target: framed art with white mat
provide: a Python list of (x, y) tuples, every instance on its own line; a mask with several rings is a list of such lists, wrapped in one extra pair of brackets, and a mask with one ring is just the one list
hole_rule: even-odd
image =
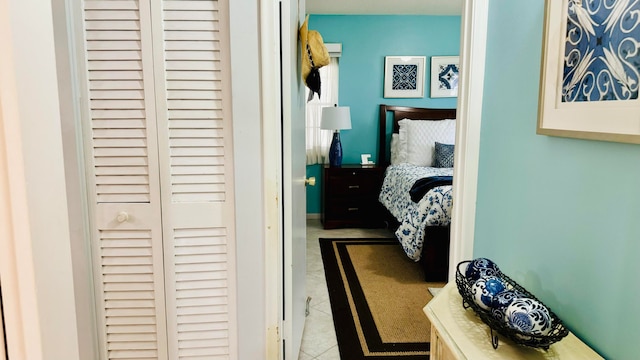
[(431, 98), (454, 97), (458, 96), (459, 63), (459, 56), (433, 56), (431, 59)]
[(425, 75), (424, 71), (426, 59), (426, 56), (385, 56), (385, 63), (384, 92), (384, 98), (420, 98), (424, 97), (424, 81)]
[(640, 11), (640, 2), (616, 2), (614, 6), (604, 6), (598, 2), (559, 0), (546, 0), (539, 101), (537, 134), (630, 143), (640, 143), (640, 101), (639, 95), (640, 79), (640, 26), (635, 15)]

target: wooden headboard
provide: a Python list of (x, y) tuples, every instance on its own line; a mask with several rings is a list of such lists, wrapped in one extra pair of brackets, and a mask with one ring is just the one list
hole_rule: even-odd
[(387, 113), (390, 112), (393, 114), (393, 133), (398, 133), (399, 129), (399, 121), (403, 119), (422, 120), (431, 120), (456, 119), (456, 109), (439, 109), (421, 108), (385, 105), (380, 104), (379, 120), (379, 158), (378, 162), (380, 166), (386, 167), (390, 161), (387, 157), (387, 150), (389, 146), (387, 144)]

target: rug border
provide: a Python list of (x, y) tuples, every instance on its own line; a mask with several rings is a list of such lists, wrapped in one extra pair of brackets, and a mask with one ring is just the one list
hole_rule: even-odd
[[(429, 359), (429, 355), (425, 355), (424, 351), (429, 352), (430, 343), (383, 343), (381, 338), (375, 327), (373, 317), (367, 304), (364, 300), (364, 293), (355, 273), (355, 269), (347, 253), (347, 245), (372, 244), (400, 245), (396, 239), (390, 238), (319, 238), (321, 253), (333, 317), (341, 358), (350, 359), (390, 359), (400, 357), (411, 359)], [(342, 264), (352, 297), (359, 299), (356, 303), (356, 308), (367, 346), (371, 352), (380, 354), (365, 356), (357, 331), (356, 326), (342, 278), (338, 261)], [(340, 259), (334, 255), (337, 250)], [(410, 354), (418, 351), (424, 354)], [(423, 349), (426, 344), (427, 350)]]

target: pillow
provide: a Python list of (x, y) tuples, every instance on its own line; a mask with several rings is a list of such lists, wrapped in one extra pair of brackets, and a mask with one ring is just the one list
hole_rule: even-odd
[(394, 165), (399, 164), (398, 158), (399, 154), (398, 155), (399, 149), (399, 138), (398, 140), (399, 135), (397, 134), (392, 134), (391, 140), (390, 143), (390, 161), (391, 165)]
[(407, 163), (407, 145), (406, 124), (412, 120), (407, 119), (403, 119), (398, 122), (399, 126), (399, 131), (397, 135), (398, 143), (398, 163)]
[(403, 119), (400, 123), (400, 129), (398, 134), (392, 134), (390, 145), (391, 156), (390, 161), (391, 165), (395, 165), (406, 162), (407, 155), (406, 146), (406, 134), (403, 128), (402, 123)]
[(454, 144), (444, 144), (439, 142), (435, 142), (434, 161), (434, 167), (439, 168), (450, 168), (454, 166)]
[(406, 133), (406, 141), (407, 155), (406, 162), (419, 166), (433, 166), (434, 160), (434, 150), (436, 141), (444, 144), (455, 144), (455, 120), (446, 119), (444, 120), (419, 120), (407, 121), (404, 125)]

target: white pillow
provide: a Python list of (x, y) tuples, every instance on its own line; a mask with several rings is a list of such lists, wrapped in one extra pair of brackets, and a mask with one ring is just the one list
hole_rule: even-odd
[(393, 133), (391, 138), (390, 147), (391, 154), (390, 163), (393, 165), (395, 165), (406, 162), (406, 138), (401, 140), (400, 134)]
[(390, 143), (390, 161), (391, 165), (399, 164), (398, 163), (397, 159), (398, 157), (398, 142), (399, 142), (398, 138), (398, 134), (392, 134), (392, 135)]
[(398, 122), (399, 126), (399, 130), (397, 140), (398, 138), (398, 155), (397, 159), (398, 163), (407, 163), (407, 139), (406, 124), (412, 120), (407, 119), (403, 119)]
[(419, 166), (432, 166), (434, 159), (434, 149), (436, 141), (441, 143), (450, 144), (455, 144), (455, 120), (448, 119), (444, 120), (406, 120), (406, 123), (400, 128), (405, 128), (406, 142), (406, 162)]

